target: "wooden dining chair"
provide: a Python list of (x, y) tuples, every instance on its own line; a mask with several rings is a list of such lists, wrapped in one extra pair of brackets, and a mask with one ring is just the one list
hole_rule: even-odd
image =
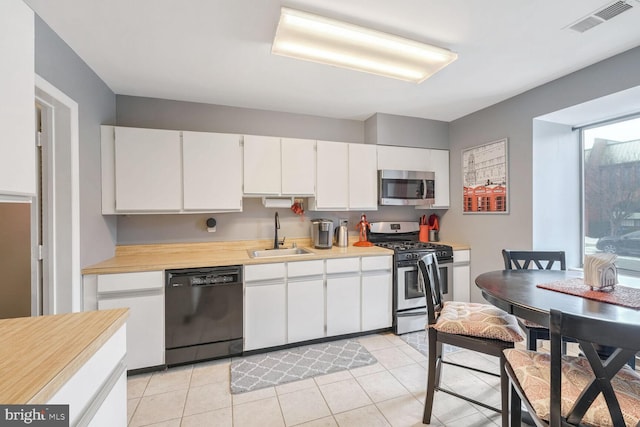
[[(566, 270), (565, 251), (516, 251), (503, 249), (502, 252), (505, 270), (520, 269), (526, 269), (533, 268), (550, 270), (556, 267), (561, 270)], [(537, 340), (549, 340), (549, 329), (534, 322), (518, 318), (518, 322), (526, 334), (527, 346), (528, 350), (537, 350)]]
[[(433, 254), (427, 254), (418, 262), (419, 270), (418, 278), (426, 296), (427, 314), (428, 361), (427, 374), (427, 389), (424, 406), (423, 423), (430, 424), (435, 392), (440, 391), (465, 400), (502, 414), (502, 427), (508, 426), (508, 380), (504, 368), (504, 355), (503, 350), (514, 347), (514, 343), (524, 340), (524, 336), (515, 317), (489, 304), (484, 304), (448, 301), (444, 302), (441, 295), (439, 270), (437, 260)], [(452, 365), (482, 373), (501, 377), (501, 408), (497, 408), (440, 386), (442, 364)], [(499, 358), (499, 373), (491, 372), (466, 365), (462, 365), (443, 359), (443, 343), (485, 354)]]
[[(506, 371), (511, 383), (511, 425), (521, 426), (522, 402), (537, 426), (640, 426), (640, 374), (625, 364), (640, 348), (640, 324), (624, 324), (550, 310), (551, 354), (527, 350), (505, 349)], [(562, 354), (562, 338), (570, 337), (579, 343), (584, 356), (568, 356)], [(602, 360), (597, 352), (600, 345), (612, 346), (616, 349), (606, 360)]]

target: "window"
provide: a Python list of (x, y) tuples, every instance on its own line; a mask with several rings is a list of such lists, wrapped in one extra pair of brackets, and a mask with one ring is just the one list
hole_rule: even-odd
[(610, 252), (618, 255), (617, 266), (623, 274), (640, 275), (640, 116), (636, 118), (608, 123), (583, 129), (582, 140), (584, 155), (583, 169), (584, 213), (584, 253)]

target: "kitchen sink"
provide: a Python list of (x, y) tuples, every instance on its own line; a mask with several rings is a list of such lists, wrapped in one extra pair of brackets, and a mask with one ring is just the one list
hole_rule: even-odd
[(275, 257), (292, 256), (296, 256), (313, 255), (313, 252), (303, 248), (284, 248), (280, 249), (268, 249), (248, 250), (248, 253), (251, 258), (266, 258)]

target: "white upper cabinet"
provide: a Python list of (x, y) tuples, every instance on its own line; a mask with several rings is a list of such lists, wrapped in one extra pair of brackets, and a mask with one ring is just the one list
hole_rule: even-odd
[(426, 171), (431, 171), (428, 169), (430, 150), (421, 148), (389, 146), (377, 146), (377, 169), (384, 170)]
[(180, 131), (115, 127), (115, 208), (117, 212), (136, 211), (179, 211), (182, 207), (182, 175)]
[(102, 214), (178, 213), (242, 211), (242, 152), (240, 135), (102, 126), (101, 132), (102, 198)]
[(355, 144), (348, 144), (349, 152), (349, 209), (360, 210), (377, 210), (377, 176), (376, 155), (377, 151), (375, 145)]
[(311, 195), (315, 195), (315, 185), (316, 169), (315, 154), (316, 140), (282, 138), (281, 143), (281, 194), (298, 196)]
[(278, 196), (283, 195), (298, 196), (313, 195), (315, 191), (315, 140), (310, 140), (246, 135), (244, 139), (244, 195), (271, 195)]
[(320, 210), (346, 210), (349, 203), (349, 151), (348, 144), (339, 142), (317, 141), (316, 188), (315, 206), (311, 209)]
[(317, 141), (316, 186), (316, 196), (311, 205), (311, 210), (377, 210), (377, 183), (376, 146), (372, 145), (322, 141)]
[(435, 202), (432, 208), (448, 208), (450, 204), (449, 168), (449, 151), (445, 150), (431, 149), (428, 166), (430, 171), (435, 172)]
[(183, 134), (182, 156), (183, 168), (183, 209), (191, 211), (240, 211), (242, 207), (242, 158), (241, 135), (197, 132), (185, 132)]
[(275, 137), (244, 135), (244, 194), (251, 195), (279, 195), (281, 191), (281, 163), (280, 138)]
[(33, 196), (36, 192), (36, 157), (35, 134), (34, 91), (34, 12), (20, 0), (2, 0), (0, 4), (0, 75), (0, 148), (0, 195), (19, 196)]

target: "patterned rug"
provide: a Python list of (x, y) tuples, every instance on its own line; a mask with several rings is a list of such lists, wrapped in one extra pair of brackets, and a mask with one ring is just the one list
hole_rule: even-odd
[(319, 375), (365, 366), (377, 362), (375, 358), (361, 345), (356, 340), (344, 340), (310, 345), (234, 359), (231, 364), (231, 393), (236, 394), (282, 384)]
[(422, 331), (413, 332), (405, 334), (399, 335), (400, 338), (406, 342), (411, 346), (426, 356), (428, 356), (428, 344), (426, 336), (426, 331), (422, 330)]
[[(423, 330), (400, 335), (399, 337), (421, 353), (426, 356), (428, 356), (428, 343), (426, 333), (427, 332)], [(457, 347), (445, 344), (443, 346), (443, 354), (454, 352), (460, 349)]]

